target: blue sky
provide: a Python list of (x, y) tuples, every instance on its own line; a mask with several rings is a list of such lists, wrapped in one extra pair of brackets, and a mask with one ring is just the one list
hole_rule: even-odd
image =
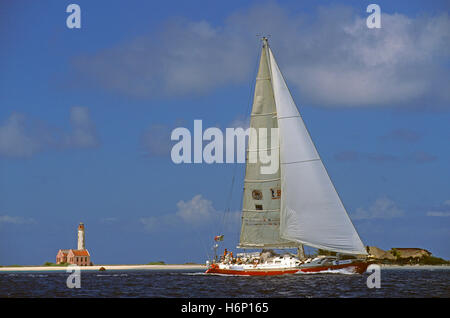
[[(450, 25), (448, 1), (377, 1), (381, 8), (381, 29), (368, 29), (365, 24), (367, 1), (194, 1), (15, 1), (0, 3), (0, 264), (39, 264), (54, 260), (59, 248), (76, 248), (76, 226), (80, 221), (86, 224), (86, 245), (95, 263), (144, 263), (161, 260), (172, 263), (203, 262), (211, 252), (212, 236), (224, 230), (226, 247), (235, 247), (238, 237), (242, 182), (245, 167), (241, 164), (175, 165), (170, 158), (170, 131), (177, 126), (192, 128), (194, 119), (202, 119), (204, 127), (229, 127), (243, 121), (247, 114), (260, 46), (257, 34), (271, 34), (270, 43), (306, 124), (336, 187), (364, 243), (386, 249), (393, 247), (421, 247), (430, 250), (434, 255), (450, 259), (450, 138), (449, 87)], [(72, 2), (81, 6), (82, 29), (67, 29), (65, 8)], [(230, 202), (229, 195), (234, 174), (236, 178)], [(228, 209), (226, 220), (222, 222), (223, 211)]]

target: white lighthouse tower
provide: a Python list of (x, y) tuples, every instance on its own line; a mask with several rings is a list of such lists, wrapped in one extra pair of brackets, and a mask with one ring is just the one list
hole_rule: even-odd
[(85, 250), (85, 235), (84, 224), (80, 222), (79, 226), (78, 227), (78, 250)]

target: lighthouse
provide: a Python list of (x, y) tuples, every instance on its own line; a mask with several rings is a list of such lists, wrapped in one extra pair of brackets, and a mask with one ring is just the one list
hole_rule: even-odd
[(84, 224), (80, 222), (78, 226), (78, 235), (77, 248), (76, 250), (72, 249), (60, 249), (56, 256), (56, 264), (75, 264), (79, 266), (88, 266), (93, 265), (90, 258), (90, 254), (85, 247), (85, 229)]
[(84, 224), (80, 222), (79, 226), (78, 227), (78, 250), (85, 250), (85, 235)]

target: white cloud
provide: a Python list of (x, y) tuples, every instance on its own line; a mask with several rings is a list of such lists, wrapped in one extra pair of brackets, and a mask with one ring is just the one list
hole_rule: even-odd
[(427, 216), (440, 217), (448, 217), (450, 216), (450, 212), (431, 211), (428, 211), (427, 214)]
[(30, 224), (35, 223), (35, 220), (32, 218), (26, 218), (17, 216), (1, 215), (0, 216), (0, 226), (2, 223), (7, 224), (5, 223), (14, 224)]
[(355, 213), (351, 215), (352, 219), (356, 220), (361, 219), (389, 219), (404, 216), (404, 211), (398, 207), (396, 203), (390, 199), (386, 197), (381, 197), (376, 200), (372, 205), (367, 208), (358, 208)]
[(23, 158), (30, 157), (40, 152), (52, 149), (81, 148), (90, 148), (99, 146), (99, 141), (96, 132), (95, 126), (90, 118), (88, 109), (84, 107), (72, 107), (70, 110), (70, 119), (72, 130), (68, 133), (50, 126), (43, 122), (30, 118), (23, 114), (16, 113), (12, 113), (9, 118), (0, 125), (0, 156), (16, 158)]
[(435, 217), (450, 217), (450, 200), (445, 200), (442, 205), (432, 210), (428, 211), (427, 211), (426, 215), (428, 216)]
[(122, 46), (100, 52), (97, 56), (81, 57), (75, 61), (75, 66), (90, 78), (95, 78), (105, 87), (133, 96), (150, 98), (171, 95), (193, 95), (206, 93), (220, 85), (231, 83), (241, 83), (252, 67), (249, 53), (242, 54), (242, 49), (246, 49), (239, 36), (227, 33), (215, 28), (205, 21), (185, 21), (170, 24), (158, 34), (144, 36)]
[(92, 56), (79, 57), (75, 62), (78, 71), (109, 89), (129, 95), (150, 98), (169, 96), (204, 94), (224, 85), (248, 82), (255, 64), (258, 44), (255, 35), (263, 33), (272, 35), (270, 39), (274, 52), (291, 88), (296, 88), (301, 98), (299, 102), (327, 106), (369, 106), (380, 105), (414, 107), (425, 100), (432, 105), (449, 105), (449, 76), (445, 66), (450, 54), (450, 20), (447, 14), (412, 18), (399, 14), (383, 13), (382, 29), (368, 29), (366, 25), (366, 13), (358, 13), (347, 7), (320, 7), (316, 14), (306, 16), (286, 11), (279, 5), (273, 3), (256, 6), (229, 16), (222, 25), (214, 25), (207, 21), (187, 21), (173, 20), (153, 34), (140, 37), (111, 49), (107, 49)]
[(140, 146), (146, 157), (147, 156), (166, 156), (170, 154), (171, 148), (173, 144), (171, 140), (171, 129), (167, 126), (158, 124), (154, 124), (149, 127), (140, 137)]
[(241, 128), (245, 130), (250, 127), (250, 116), (243, 116), (241, 115), (237, 117), (227, 126), (230, 128)]
[(417, 151), (407, 156), (407, 160), (417, 163), (427, 163), (432, 162), (437, 160), (437, 156), (433, 155), (423, 151)]
[(70, 109), (70, 120), (72, 128), (72, 132), (66, 136), (65, 141), (67, 147), (80, 148), (91, 148), (99, 146), (99, 141), (96, 133), (96, 129), (94, 124), (91, 119), (88, 108), (86, 107), (75, 106)]
[(171, 223), (164, 224), (166, 223), (164, 222), (162, 222), (162, 218), (155, 217), (151, 216), (152, 217), (144, 217), (139, 219), (139, 222), (144, 225), (144, 227), (148, 232), (152, 232), (158, 229), (160, 229), (161, 225), (167, 225)]
[(214, 208), (211, 201), (203, 198), (200, 194), (195, 196), (190, 200), (186, 202), (182, 200), (177, 203), (177, 210), (175, 213), (159, 216), (153, 216), (140, 218), (140, 223), (142, 223), (147, 231), (152, 232), (163, 227), (167, 228), (169, 226), (176, 227), (185, 225), (196, 226), (204, 225), (211, 222), (219, 216), (219, 213)]
[(297, 42), (293, 49), (299, 56), (317, 53), (316, 57), (288, 61), (288, 77), (297, 85), (302, 94), (313, 102), (321, 104), (354, 106), (365, 105), (389, 105), (393, 103), (406, 106), (407, 102), (438, 94), (440, 99), (448, 100), (448, 95), (442, 95), (441, 90), (448, 90), (448, 83), (442, 85), (439, 81), (449, 76), (438, 67), (443, 65), (449, 54), (450, 21), (447, 15), (428, 18), (411, 18), (398, 14), (383, 13), (382, 29), (376, 30), (366, 28), (365, 17), (359, 17), (349, 13), (340, 13), (334, 9), (324, 9), (322, 20), (318, 19), (308, 30), (305, 38), (311, 46), (303, 46), (304, 39)]
[(185, 201), (182, 200), (177, 203), (177, 211), (173, 213), (159, 216), (153, 216), (140, 218), (139, 221), (148, 232), (154, 232), (162, 229), (166, 230), (170, 228), (174, 229), (187, 226), (191, 228), (199, 228), (207, 226), (212, 226), (216, 227), (220, 224), (224, 224), (224, 229), (229, 229), (232, 227), (235, 231), (240, 221), (241, 212), (227, 212), (225, 216), (222, 211), (219, 211), (214, 208), (212, 201), (205, 198), (200, 194), (194, 196), (191, 200)]
[(421, 139), (422, 135), (415, 131), (408, 129), (398, 129), (391, 131), (385, 135), (378, 138), (382, 139), (380, 140), (388, 141), (393, 140), (391, 141), (396, 141), (413, 143), (418, 141)]
[(41, 150), (43, 146), (42, 142), (31, 135), (28, 130), (26, 125), (25, 116), (14, 112), (0, 127), (0, 155), (8, 157), (28, 157)]
[(101, 218), (100, 221), (101, 223), (106, 224), (111, 224), (115, 223), (119, 221), (119, 218), (115, 217), (108, 217), (104, 218)]
[(195, 195), (191, 200), (186, 202), (180, 200), (177, 204), (178, 210), (176, 213), (176, 215), (183, 219), (186, 223), (195, 224), (199, 224), (204, 223), (210, 221), (217, 212), (214, 208), (211, 201), (203, 198), (202, 195)]
[(379, 164), (390, 163), (402, 163), (409, 162), (419, 164), (424, 164), (436, 161), (438, 159), (435, 155), (422, 151), (418, 151), (411, 153), (400, 155), (396, 154), (382, 153), (366, 153), (355, 151), (349, 151), (348, 150), (339, 152), (334, 155), (335, 160), (342, 162), (351, 162), (361, 160)]

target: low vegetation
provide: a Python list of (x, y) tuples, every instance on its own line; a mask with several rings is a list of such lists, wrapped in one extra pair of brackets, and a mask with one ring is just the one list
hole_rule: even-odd
[(419, 257), (413, 258), (414, 257), (406, 258), (398, 258), (395, 260), (385, 260), (382, 262), (386, 264), (401, 265), (450, 265), (450, 261), (445, 260), (441, 258), (432, 256), (421, 256), (423, 257)]
[(67, 263), (63, 263), (57, 264), (50, 262), (46, 262), (42, 265), (45, 266), (59, 266), (64, 267), (70, 265)]
[[(397, 249), (393, 248), (389, 251), (396, 259), (377, 259), (377, 263), (389, 265), (450, 265), (450, 261), (437, 257), (432, 256), (410, 257), (401, 257), (401, 253)], [(328, 251), (326, 250), (318, 249), (316, 255), (336, 256), (335, 252)], [(345, 255), (340, 255), (340, 259), (351, 259), (355, 256)]]
[(399, 251), (395, 248), (392, 248), (391, 251), (391, 253), (397, 260), (400, 259), (401, 255)]
[(1, 267), (22, 267), (22, 265), (12, 264), (14, 265), (6, 265), (0, 266)]
[(154, 262), (150, 262), (146, 265), (165, 265), (167, 264), (163, 261), (158, 261)]

